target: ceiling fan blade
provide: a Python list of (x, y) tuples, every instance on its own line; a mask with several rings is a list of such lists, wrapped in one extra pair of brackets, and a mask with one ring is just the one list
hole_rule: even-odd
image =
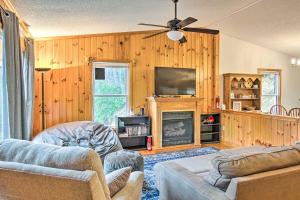
[(165, 31), (161, 31), (150, 35), (144, 37), (143, 39), (146, 39), (154, 36), (168, 32), (170, 30), (163, 30)]
[(197, 19), (190, 17), (189, 17), (184, 20), (176, 24), (177, 28), (182, 28), (188, 26), (188, 25), (193, 23), (197, 21)]
[(180, 44), (186, 43), (187, 41), (186, 37), (184, 35), (179, 41)]
[(191, 28), (188, 27), (181, 29), (188, 32), (197, 32), (201, 33), (214, 34), (219, 34), (219, 30), (210, 29), (200, 28)]
[(169, 28), (169, 27), (161, 25), (149, 24), (144, 23), (140, 23), (137, 25), (151, 26), (163, 28)]

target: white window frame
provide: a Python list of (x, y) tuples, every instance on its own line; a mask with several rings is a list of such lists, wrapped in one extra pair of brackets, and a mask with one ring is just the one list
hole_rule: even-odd
[[(262, 102), (262, 99), (266, 96), (271, 97), (269, 96), (276, 97), (276, 103), (277, 105), (281, 105), (281, 81), (282, 83), (281, 69), (271, 69), (259, 68), (258, 71), (258, 73), (263, 75), (264, 74), (277, 74), (278, 76), (277, 89), (275, 94), (271, 95), (268, 94), (264, 95), (262, 92), (261, 97), (262, 98), (261, 100)], [(263, 83), (261, 83), (261, 88), (263, 85)], [(263, 92), (263, 89), (260, 90)]]
[[(93, 62), (92, 65), (92, 93), (93, 101), (92, 106), (93, 104), (92, 111), (92, 118), (94, 122), (95, 120), (94, 107), (94, 103), (95, 97), (126, 97), (127, 104), (126, 105), (126, 112), (129, 116), (129, 112), (130, 108), (129, 109), (130, 103), (129, 95), (130, 85), (130, 67), (129, 63), (108, 62), (107, 62)], [(95, 94), (95, 69), (97, 68), (127, 68), (127, 94), (102, 94), (104, 95), (99, 94)], [(114, 124), (113, 128), (115, 126)]]

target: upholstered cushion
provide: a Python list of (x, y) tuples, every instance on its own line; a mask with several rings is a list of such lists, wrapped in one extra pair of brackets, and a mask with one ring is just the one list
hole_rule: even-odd
[(101, 183), (107, 199), (111, 199), (110, 198), (109, 190), (106, 183), (100, 158), (96, 152), (88, 148), (76, 147), (61, 147), (53, 145), (41, 144), (35, 144), (28, 141), (10, 139), (8, 140), (3, 140), (0, 144), (0, 160), (2, 161), (22, 163), (62, 169), (69, 169), (82, 171), (89, 170), (96, 172)]
[(144, 161), (143, 157), (139, 152), (135, 151), (126, 150), (122, 150), (120, 151), (114, 152), (109, 154), (105, 157), (104, 164), (104, 170), (106, 174), (107, 174), (113, 171), (126, 167), (131, 167), (132, 169), (132, 171), (144, 171)]
[(108, 184), (108, 189), (109, 187), (111, 197), (112, 197), (119, 191), (123, 188), (124, 188), (130, 176), (131, 172), (131, 167), (125, 167), (127, 168), (123, 168), (110, 173), (105, 176), (107, 184)]
[(213, 167), (210, 171), (209, 175), (205, 177), (208, 182), (224, 191), (226, 190), (232, 178), (245, 176), (258, 173), (274, 170), (297, 165), (300, 164), (300, 152), (296, 149), (292, 147), (277, 147), (275, 148), (268, 148), (256, 150), (249, 150), (245, 152), (239, 152), (239, 154), (234, 153), (232, 154), (229, 153), (225, 154), (221, 152), (218, 156), (213, 159), (212, 162)]

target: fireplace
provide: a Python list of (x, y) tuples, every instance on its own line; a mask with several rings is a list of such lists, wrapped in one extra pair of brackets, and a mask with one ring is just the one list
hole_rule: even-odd
[(194, 142), (194, 112), (192, 111), (180, 111), (178, 112), (162, 112), (162, 145), (163, 147), (168, 146), (178, 145), (189, 144), (193, 144)]

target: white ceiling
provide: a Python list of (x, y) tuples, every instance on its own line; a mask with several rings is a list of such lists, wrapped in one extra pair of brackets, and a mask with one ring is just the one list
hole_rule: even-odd
[[(32, 34), (36, 37), (87, 34), (148, 30), (151, 28), (135, 25), (140, 22), (160, 24), (165, 25), (167, 21), (174, 17), (174, 7), (171, 0), (11, 0), (20, 15), (31, 27)], [(211, 28), (218, 28), (222, 32), (235, 37), (294, 56), (300, 56), (300, 0), (180, 0), (178, 6), (178, 18), (184, 19), (189, 16), (197, 18), (199, 21), (192, 25), (195, 27), (200, 27), (207, 26)], [(242, 10), (236, 14), (230, 15), (238, 10)]]

